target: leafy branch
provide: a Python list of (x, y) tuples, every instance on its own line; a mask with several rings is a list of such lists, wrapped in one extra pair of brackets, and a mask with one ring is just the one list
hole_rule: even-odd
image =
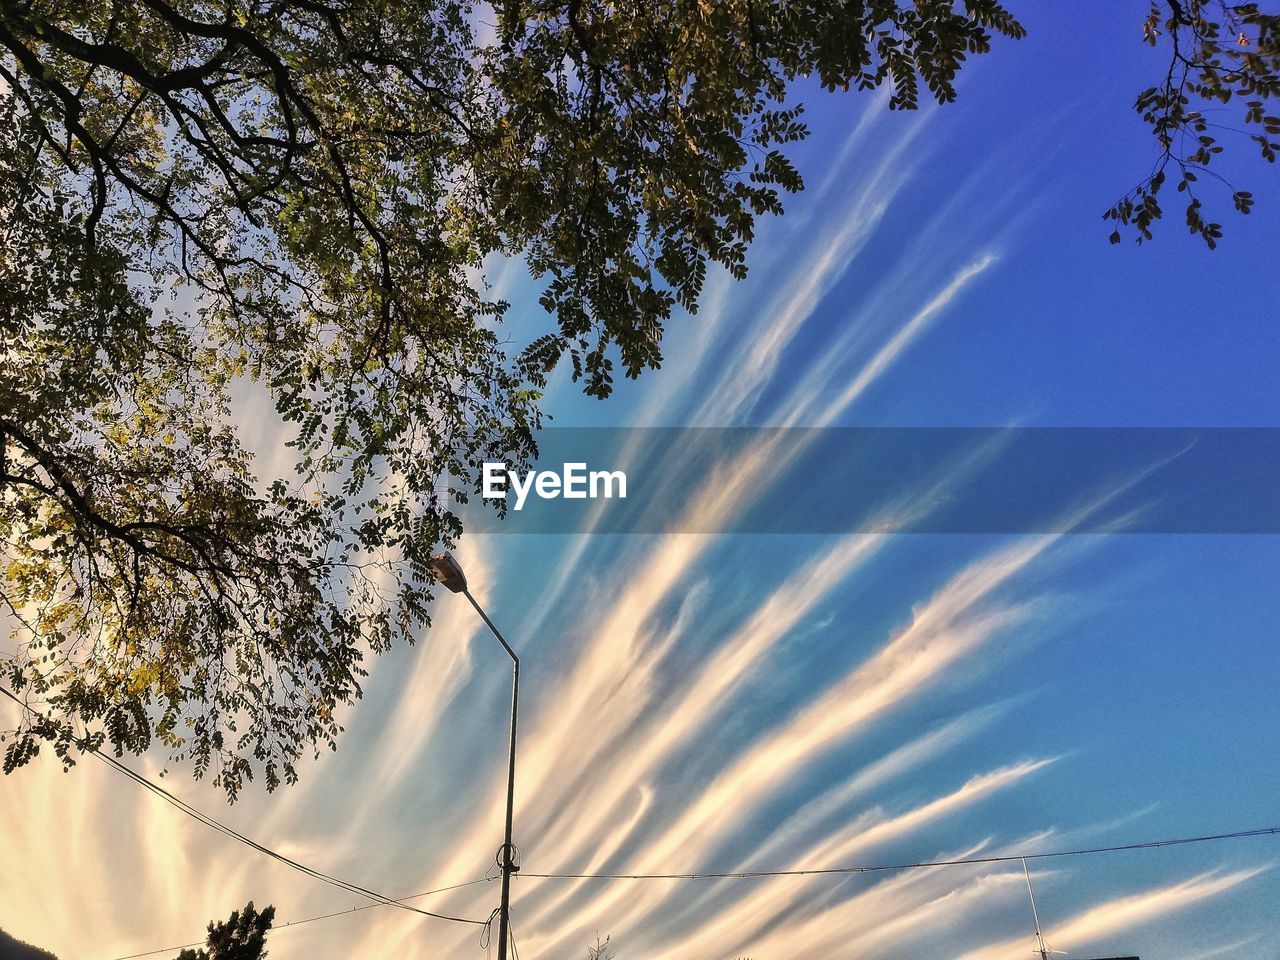
[(1185, 218), (1188, 229), (1213, 249), (1222, 235), (1222, 224), (1207, 217), (1199, 186), (1205, 177), (1228, 190), (1235, 210), (1248, 215), (1254, 204), (1252, 193), (1237, 188), (1212, 165), (1224, 151), (1216, 132), (1222, 126), (1211, 122), (1206, 114), (1213, 106), (1244, 102), (1243, 123), (1257, 132), (1246, 134), (1257, 146), (1263, 159), (1274, 164), (1280, 145), (1280, 118), (1267, 112), (1267, 103), (1280, 97), (1280, 14), (1263, 13), (1256, 3), (1228, 4), (1220, 0), (1170, 0), (1153, 4), (1143, 27), (1144, 41), (1155, 48), (1166, 37), (1171, 48), (1170, 63), (1162, 82), (1141, 92), (1134, 107), (1155, 135), (1159, 150), (1152, 172), (1103, 215), (1117, 225), (1109, 240), (1119, 244), (1124, 227), (1136, 233), (1138, 243), (1152, 239), (1152, 226), (1164, 215), (1160, 192), (1171, 181), (1177, 192), (1186, 194)]

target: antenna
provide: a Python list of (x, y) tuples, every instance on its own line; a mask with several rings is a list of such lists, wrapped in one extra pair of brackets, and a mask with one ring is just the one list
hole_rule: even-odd
[(1036, 947), (1034, 951), (1042, 960), (1051, 960), (1052, 956), (1062, 951), (1054, 951), (1049, 948), (1043, 937), (1038, 916), (1038, 912), (1028, 868), (1025, 858), (1021, 858), (1033, 915), (1035, 929)]

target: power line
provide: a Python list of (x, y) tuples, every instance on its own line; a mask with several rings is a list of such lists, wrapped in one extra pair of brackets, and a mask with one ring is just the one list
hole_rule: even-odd
[[(1072, 850), (884, 865), (870, 865), (836, 868), (778, 871), (748, 871), (733, 873), (648, 874), (554, 874), (522, 873), (516, 876), (540, 879), (602, 879), (606, 880), (649, 879), (693, 880), (700, 879), (750, 879), (754, 878), (887, 872), (934, 867), (987, 864), (1141, 850), (1226, 840), (1279, 835), (1280, 827), (1268, 827), (1253, 830)], [(308, 923), (370, 909), (388, 904), (373, 903), (290, 922), (273, 929), (275, 932)], [(486, 876), (475, 880), (399, 898), (394, 905), (403, 905), (403, 901), (492, 881), (494, 877)], [(204, 940), (121, 957), (114, 960), (132, 960), (202, 945)], [(480, 924), (486, 928), (491, 923), (491, 919)]]
[[(251, 839), (198, 810), (113, 757), (91, 749), (90, 754), (201, 823), (277, 861), (310, 877), (371, 900), (380, 905), (395, 906), (408, 911), (438, 919), (483, 926), (487, 921), (458, 917), (425, 910), (387, 897), (361, 886), (311, 868)], [(47, 719), (5, 687), (0, 687), (0, 692), (28, 712), (42, 719)]]
[(179, 951), (194, 947), (202, 947), (207, 945), (207, 937), (206, 939), (159, 949), (142, 953), (138, 953), (119, 958), (116, 960), (134, 960), (159, 954), (170, 954), (174, 951)]
[[(381, 903), (370, 903), (342, 910), (282, 923), (271, 928), (271, 933), (275, 934), (307, 923), (346, 915), (383, 906)], [(395, 899), (397, 904), (421, 897), (467, 887), (477, 884), (489, 882), (491, 878), (478, 878), (478, 879), (418, 893)], [(134, 960), (159, 954), (166, 954), (191, 947), (203, 946), (206, 940), (192, 942), (116, 958), (114, 960)]]
[(1057, 858), (1156, 848), (1280, 834), (1280, 826), (1193, 837), (1159, 840), (1111, 846), (1038, 853), (1021, 853), (997, 856), (891, 864), (789, 870), (745, 871), (719, 873), (607, 874), (535, 873), (522, 871), (516, 876), (524, 878), (576, 880), (667, 880), (746, 879), (774, 877), (840, 875), (900, 871), (932, 867), (987, 864), (1037, 859)]
[(509, 924), (509, 934), (511, 941), (511, 948), (513, 956), (513, 960), (520, 960), (513, 925)]
[(307, 866), (284, 855), (238, 832), (191, 806), (114, 758), (93, 750), (92, 754), (116, 770), (162, 798), (183, 812), (220, 833), (231, 838), (308, 876), (371, 900), (380, 905), (392, 906), (439, 919), (480, 925), (483, 921), (437, 913), (402, 903), (363, 887)]
[[(902, 871), (935, 867), (977, 865), (1134, 851), (1229, 840), (1280, 835), (1280, 825), (1256, 829), (1072, 850), (886, 864), (807, 869), (688, 873), (607, 874), (603, 873), (537, 873), (522, 871), (515, 876), (531, 879), (575, 880), (695, 880), (844, 875)], [(92, 755), (205, 825), (309, 876), (374, 901), (370, 904), (307, 918), (284, 925), (280, 929), (380, 906), (393, 906), (433, 918), (477, 925), (487, 929), (492, 921), (456, 917), (420, 909), (403, 902), (419, 897), (490, 881), (487, 875), (479, 879), (397, 899), (393, 899), (303, 865), (241, 834), (196, 809), (114, 758), (94, 750)], [(198, 945), (204, 941), (122, 957), (117, 960), (129, 960)], [(6, 688), (0, 686), (0, 692), (30, 713), (41, 715)]]

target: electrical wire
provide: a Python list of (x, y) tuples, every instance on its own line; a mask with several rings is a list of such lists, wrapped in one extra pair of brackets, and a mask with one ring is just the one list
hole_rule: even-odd
[[(703, 879), (744, 879), (797, 876), (844, 875), (859, 873), (887, 872), (934, 867), (975, 865), (1132, 851), (1280, 834), (1280, 826), (1191, 837), (1072, 850), (882, 865), (870, 865), (835, 868), (775, 871), (748, 871), (732, 873), (648, 874), (554, 874), (518, 873), (513, 876), (540, 879), (596, 879), (609, 880), (642, 879), (692, 880)], [(375, 903), (292, 922), (278, 929), (333, 917), (382, 905)], [(491, 946), (492, 923), (501, 908), (496, 908), (482, 924), (481, 949)], [(490, 881), (495, 878), (486, 876), (466, 883), (401, 898), (405, 900)], [(130, 960), (200, 945), (201, 942), (121, 957), (115, 960)], [(508, 930), (514, 958), (518, 960), (513, 924), (508, 920)]]
[[(368, 903), (337, 911), (273, 925), (270, 932), (274, 935), (291, 928), (316, 921), (333, 918), (380, 907), (386, 905), (379, 903)], [(421, 897), (445, 892), (487, 882), (487, 878), (478, 879), (397, 898), (395, 902), (400, 903)], [(114, 958), (114, 960), (134, 960), (159, 954), (168, 954), (178, 950), (205, 945), (205, 939), (195, 942)]]
[(501, 912), (501, 907), (495, 907), (491, 912), (488, 918), (482, 926), (479, 939), (479, 945), (480, 949), (485, 950), (487, 954), (491, 952), (490, 949), (492, 942), (492, 926), (494, 919), (498, 917)]
[(513, 960), (519, 960), (519, 952), (517, 946), (513, 925), (510, 918), (508, 918), (508, 934)]
[(898, 871), (934, 867), (988, 864), (1024, 860), (1057, 858), (1149, 849), (1280, 834), (1280, 826), (1201, 836), (1151, 841), (1111, 846), (1038, 853), (1028, 853), (949, 860), (924, 861), (909, 863), (787, 870), (742, 871), (719, 873), (609, 874), (535, 873), (522, 871), (514, 875), (518, 878), (580, 880), (669, 880), (748, 879), (774, 877), (840, 875)]
[(114, 758), (95, 751), (93, 755), (101, 759), (113, 768), (207, 826), (260, 852), (308, 876), (371, 900), (380, 905), (393, 906), (433, 918), (479, 925), (482, 921), (437, 913), (402, 903), (363, 887), (307, 866), (273, 850), (228, 827), (191, 806)]
[[(513, 875), (518, 878), (562, 880), (696, 880), (845, 875), (901, 871), (937, 867), (988, 864), (1116, 853), (1256, 837), (1280, 835), (1280, 825), (1249, 830), (1070, 850), (903, 863), (805, 869), (691, 873), (538, 873), (522, 871)], [(486, 943), (496, 911), (486, 920), (456, 917), (424, 910), (407, 904), (405, 900), (490, 881), (491, 876), (394, 900), (303, 865), (258, 843), (202, 813), (114, 758), (93, 750), (92, 755), (207, 826), (311, 877), (372, 900), (372, 904), (308, 918), (284, 925), (281, 929), (379, 906), (393, 906), (430, 917), (481, 926), (482, 948)], [(200, 944), (195, 943), (118, 958), (116, 960), (131, 960)], [(40, 715), (3, 686), (0, 692), (29, 712)]]
[[(1119, 845), (1072, 850), (882, 865), (870, 865), (836, 868), (777, 871), (748, 871), (732, 873), (668, 874), (554, 874), (518, 873), (513, 876), (540, 879), (601, 879), (605, 880), (646, 879), (694, 880), (699, 879), (748, 879), (770, 877), (832, 875), (898, 871), (934, 867), (987, 864), (1141, 850), (1244, 838), (1280, 835), (1280, 826), (1193, 837), (1169, 839)], [(386, 904), (373, 903), (283, 924), (277, 930), (373, 908)], [(396, 904), (419, 897), (492, 881), (493, 877), (487, 876), (475, 880), (397, 899)], [(131, 960), (201, 945), (203, 941), (121, 957), (114, 960)], [(493, 921), (501, 908), (495, 908), (488, 919), (482, 922), (482, 949), (489, 948)], [(509, 919), (508, 931), (515, 960), (518, 956), (513, 927)]]
[[(425, 910), (384, 896), (369, 889), (307, 866), (251, 839), (198, 810), (111, 756), (92, 749), (90, 754), (114, 769), (206, 826), (310, 877), (371, 900), (380, 905), (393, 906), (418, 914), (449, 921), (483, 926), (486, 921), (458, 917)], [(5, 687), (0, 687), (0, 692), (25, 710), (42, 719), (47, 719)]]

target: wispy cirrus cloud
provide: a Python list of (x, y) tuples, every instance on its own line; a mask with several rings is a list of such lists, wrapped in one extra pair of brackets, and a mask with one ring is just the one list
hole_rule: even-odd
[[(995, 792), (1010, 787), (1045, 766), (1048, 761), (1029, 762), (974, 777), (954, 791), (896, 815), (886, 816), (873, 812), (870, 822), (862, 822), (857, 830), (825, 838), (794, 856), (787, 869), (825, 869), (846, 865), (930, 823), (977, 802)], [(791, 877), (761, 884), (735, 897), (733, 902), (695, 930), (681, 935), (655, 956), (659, 960), (718, 956), (728, 946), (733, 950), (746, 949), (768, 928), (789, 918), (793, 911), (812, 900), (817, 889), (830, 878)], [(831, 909), (849, 916), (859, 916), (856, 906), (845, 903)]]
[[(1026, 616), (1024, 607), (983, 604), (994, 592), (1049, 547), (1051, 537), (1037, 541), (1019, 544), (965, 570), (914, 613), (912, 622), (869, 659), (832, 685), (782, 725), (755, 738), (705, 789), (683, 801), (671, 821), (631, 857), (629, 869), (635, 872), (694, 871), (736, 825), (743, 822), (789, 778), (911, 695), (920, 695), (956, 662)], [(579, 917), (636, 913), (635, 893), (616, 887), (580, 906)], [(572, 929), (572, 920), (558, 916), (557, 930)]]
[[(1044, 931), (1045, 937), (1056, 949), (1074, 950), (1100, 937), (1113, 934), (1190, 907), (1209, 898), (1220, 895), (1260, 875), (1267, 866), (1233, 871), (1209, 871), (1179, 882), (1101, 903), (1054, 927)], [(957, 960), (1024, 960), (1028, 946), (1027, 938), (1020, 938), (982, 947), (965, 953)]]

